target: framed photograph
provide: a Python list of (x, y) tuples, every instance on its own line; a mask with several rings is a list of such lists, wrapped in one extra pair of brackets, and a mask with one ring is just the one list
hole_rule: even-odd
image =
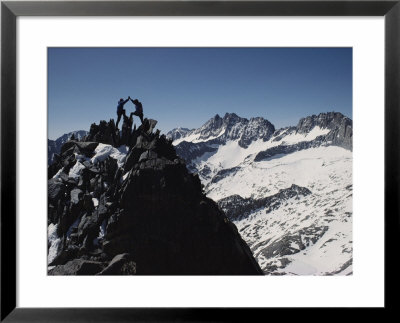
[(390, 255), (397, 252), (392, 238), (398, 233), (398, 194), (399, 24), (400, 4), (396, 1), (141, 1), (45, 2), (3, 1), (1, 7), (2, 76), (1, 123), (1, 319), (7, 321), (123, 321), (196, 320), (235, 321), (241, 316), (273, 308), (327, 308), (370, 307), (390, 309), (393, 305), (388, 293), (397, 280), (391, 273)]

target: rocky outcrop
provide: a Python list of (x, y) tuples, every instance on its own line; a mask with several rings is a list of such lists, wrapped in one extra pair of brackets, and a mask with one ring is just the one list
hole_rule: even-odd
[[(55, 230), (49, 238), (49, 266), (55, 267), (48, 271), (50, 275), (81, 274), (117, 275), (121, 274), (158, 275), (248, 275), (263, 274), (249, 248), (240, 236), (236, 228), (214, 201), (204, 196), (198, 176), (189, 173), (183, 160), (177, 156), (171, 141), (154, 129), (156, 120), (146, 120), (138, 129), (131, 130), (129, 120), (124, 121), (121, 133), (116, 129), (113, 120), (92, 125), (88, 136), (82, 141), (72, 140), (63, 145), (58, 161), (49, 168), (49, 208), (48, 225)], [(117, 161), (111, 154), (99, 156), (100, 151), (109, 151), (107, 145), (114, 149), (122, 145), (127, 147), (127, 155)]]
[[(310, 226), (297, 231), (298, 232), (283, 235), (280, 239), (268, 244), (269, 241), (264, 241), (257, 246), (258, 250), (257, 255), (262, 255), (265, 259), (270, 259), (274, 257), (282, 257), (290, 255), (297, 254), (308, 247), (316, 243), (320, 239), (322, 238), (329, 228), (328, 226), (322, 226), (312, 225)], [(276, 274), (277, 266), (275, 265), (267, 265), (264, 270), (265, 274)], [(291, 261), (286, 258), (281, 258), (281, 268), (283, 268)]]
[(289, 134), (308, 134), (316, 125), (322, 129), (330, 129), (330, 131), (325, 135), (318, 136), (314, 139), (310, 141), (302, 141), (292, 145), (283, 144), (269, 148), (269, 149), (259, 152), (255, 157), (254, 161), (261, 161), (273, 158), (277, 156), (288, 154), (306, 149), (329, 145), (338, 146), (352, 151), (352, 121), (340, 113), (329, 112), (331, 113), (322, 113), (317, 116), (313, 115), (313, 116), (301, 119), (296, 127), (289, 128), (281, 134), (279, 132), (274, 140), (279, 141)]
[(248, 198), (243, 198), (239, 195), (233, 195), (222, 199), (218, 201), (218, 204), (229, 218), (230, 220), (235, 221), (240, 220), (246, 217), (251, 213), (258, 209), (264, 208), (266, 213), (267, 213), (277, 209), (290, 198), (298, 198), (312, 194), (309, 189), (293, 184), (292, 186), (286, 189), (282, 189), (277, 193), (273, 195), (258, 199)]
[(345, 117), (340, 120), (340, 121), (337, 126), (328, 133), (325, 138), (326, 143), (330, 143), (332, 145), (341, 147), (352, 151), (353, 146), (352, 139), (353, 134), (352, 127), (352, 121)]
[(213, 143), (207, 142), (203, 142), (195, 143), (183, 141), (178, 145), (176, 147), (177, 154), (186, 161), (192, 161), (199, 157), (203, 156), (206, 153), (212, 153), (217, 151), (218, 149), (217, 145)]
[(50, 275), (94, 275), (100, 271), (104, 268), (104, 263), (97, 261), (93, 261), (82, 259), (75, 259), (70, 261), (69, 261), (64, 265), (53, 268), (49, 272)]
[(317, 139), (310, 141), (305, 141), (301, 142), (291, 145), (279, 145), (260, 152), (254, 157), (254, 161), (257, 162), (274, 158), (277, 158), (294, 152), (317, 147), (321, 146), (324, 139), (324, 136), (315, 138)]
[(68, 141), (72, 138), (73, 140), (77, 139), (79, 140), (86, 136), (87, 135), (87, 131), (83, 130), (78, 130), (80, 131), (74, 131), (63, 135), (55, 140), (52, 140), (48, 139), (48, 165), (51, 165), (54, 161), (56, 157), (60, 152), (62, 145)]
[(320, 113), (318, 116), (316, 115), (309, 116), (300, 120), (296, 128), (297, 133), (303, 134), (310, 132), (316, 125), (322, 129), (329, 129), (330, 131), (325, 137), (319, 140), (320, 144), (340, 146), (346, 149), (352, 150), (352, 120), (346, 117), (342, 114), (338, 112), (330, 112), (326, 113)]
[(136, 264), (132, 259), (131, 255), (127, 253), (123, 253), (125, 254), (116, 255), (110, 262), (107, 267), (97, 274), (100, 275), (131, 275), (136, 274)]
[(213, 178), (212, 177), (211, 183), (216, 183), (223, 179), (233, 175), (237, 173), (241, 168), (239, 167), (233, 167), (231, 168), (223, 169), (217, 172)]
[(296, 127), (297, 133), (304, 134), (309, 133), (313, 128), (317, 126), (323, 129), (328, 129), (333, 130), (343, 126), (343, 124), (347, 124), (347, 125), (351, 124), (351, 120), (342, 114), (338, 112), (329, 112), (325, 113), (321, 113), (317, 115), (308, 116), (300, 119)]

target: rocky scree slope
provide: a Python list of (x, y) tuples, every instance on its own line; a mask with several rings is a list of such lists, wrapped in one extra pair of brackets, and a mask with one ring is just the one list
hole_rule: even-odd
[(55, 161), (48, 169), (48, 262), (50, 275), (119, 275), (124, 274), (155, 275), (188, 275), (192, 274), (223, 275), (256, 275), (262, 273), (249, 248), (242, 239), (233, 223), (228, 219), (215, 202), (204, 195), (198, 176), (189, 173), (183, 160), (177, 156), (171, 141), (157, 131), (153, 132), (157, 121), (145, 119), (143, 126), (132, 130), (132, 123), (125, 119), (120, 133), (115, 127), (113, 120), (92, 124), (89, 134), (81, 141), (71, 140), (65, 143)]

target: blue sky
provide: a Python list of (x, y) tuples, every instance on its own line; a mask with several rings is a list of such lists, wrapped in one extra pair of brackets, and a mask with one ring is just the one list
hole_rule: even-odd
[[(128, 97), (137, 98), (142, 102), (145, 116), (159, 121), (157, 127), (164, 133), (176, 127), (197, 128), (217, 114), (223, 115), (227, 112), (233, 112), (242, 117), (250, 118), (260, 116), (266, 118), (278, 128), (297, 124), (301, 117), (328, 111), (338, 111), (352, 119), (352, 48), (48, 48), (48, 138), (53, 139), (73, 130), (89, 130), (91, 123), (116, 117), (116, 106), (119, 99)], [(133, 104), (128, 102), (125, 106), (128, 113), (134, 110)], [(135, 124), (141, 123), (135, 117)]]

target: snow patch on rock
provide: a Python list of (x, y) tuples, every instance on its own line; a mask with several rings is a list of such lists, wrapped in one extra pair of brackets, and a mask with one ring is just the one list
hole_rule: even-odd
[(57, 230), (58, 224), (55, 224), (51, 223), (48, 227), (48, 243), (49, 247), (48, 254), (48, 258), (47, 260), (49, 265), (52, 262), (58, 254), (60, 250), (61, 244), (61, 240), (58, 236), (57, 234)]
[(127, 153), (128, 153), (128, 149), (125, 145), (119, 146), (121, 147), (116, 148), (110, 145), (99, 143), (95, 150), (95, 155), (91, 158), (91, 162), (95, 165), (106, 160), (109, 156), (112, 158), (116, 159), (118, 164), (118, 167), (122, 167), (125, 161)]

